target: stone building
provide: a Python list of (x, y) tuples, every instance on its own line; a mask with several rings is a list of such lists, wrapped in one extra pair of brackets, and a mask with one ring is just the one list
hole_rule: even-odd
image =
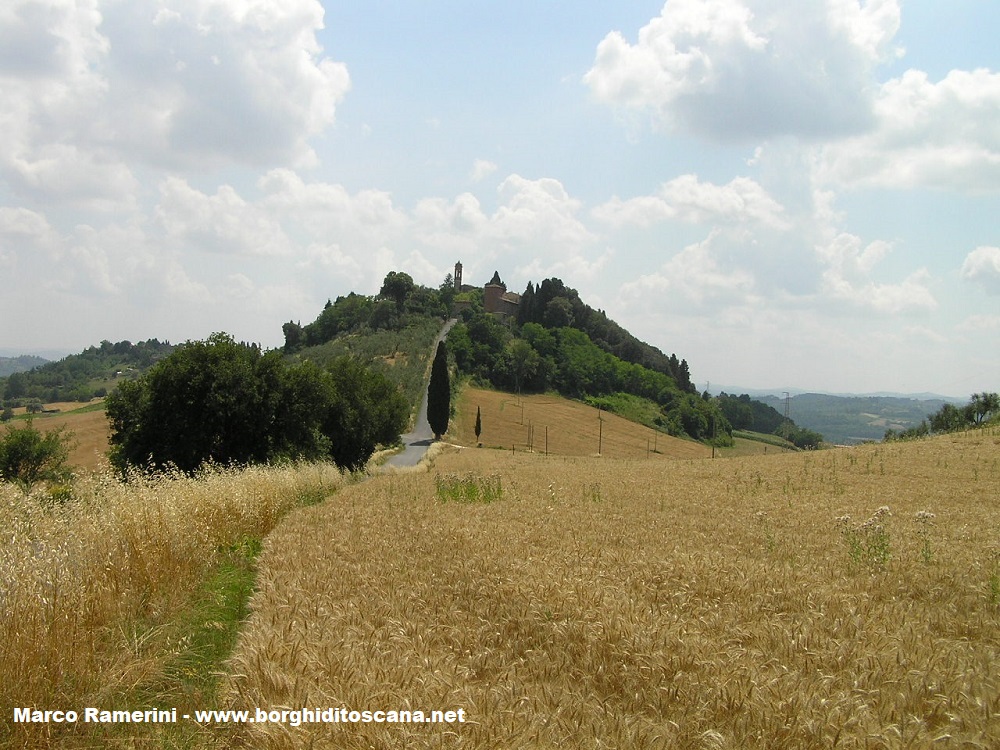
[[(499, 276), (500, 272), (496, 271), (491, 279), (483, 288), (484, 310), (501, 321), (517, 318), (521, 295), (513, 292), (508, 292), (505, 284)], [(462, 262), (456, 262), (454, 273), (455, 292), (464, 292), (471, 291), (475, 287), (462, 283)], [(456, 302), (456, 312), (469, 303)]]

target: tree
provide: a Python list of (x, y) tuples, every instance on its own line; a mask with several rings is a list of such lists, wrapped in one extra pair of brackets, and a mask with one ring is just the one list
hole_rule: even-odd
[(511, 341), (507, 347), (511, 369), (515, 382), (515, 391), (520, 395), (523, 384), (535, 374), (540, 364), (541, 358), (529, 342), (520, 338)]
[(971, 396), (970, 404), (972, 415), (972, 421), (978, 426), (982, 424), (990, 415), (1000, 412), (1000, 394), (985, 392), (980, 393), (976, 393)]
[(933, 432), (949, 432), (962, 429), (966, 425), (965, 416), (963, 410), (951, 403), (945, 403), (941, 409), (930, 417), (930, 427)]
[(409, 407), (405, 398), (395, 386), (383, 376), (350, 357), (344, 356), (335, 360), (329, 368), (327, 405), (323, 412), (322, 431), (330, 440), (330, 455), (338, 465), (353, 471), (362, 469), (373, 453), (377, 445), (389, 445), (397, 442), (409, 416)]
[(447, 358), (447, 350), (443, 341), (438, 344), (432, 365), (427, 398), (427, 419), (436, 439), (440, 439), (447, 431), (450, 414), (450, 381)]
[(553, 328), (559, 328), (573, 325), (574, 317), (572, 303), (564, 297), (555, 297), (547, 303), (544, 311), (543, 320), (546, 327)]
[(380, 295), (394, 300), (399, 313), (403, 313), (404, 303), (406, 298), (414, 288), (414, 282), (411, 276), (404, 272), (390, 271), (384, 279), (383, 284), (380, 290)]
[(480, 437), (482, 428), (481, 413), (480, 408), (481, 407), (477, 406), (477, 412), (475, 426), (475, 434), (478, 444)]
[(27, 493), (37, 483), (43, 481), (54, 482), (63, 481), (69, 477), (70, 471), (66, 465), (72, 437), (61, 428), (43, 433), (33, 427), (30, 419), (24, 427), (7, 426), (6, 433), (0, 441), (0, 479), (16, 483)]
[(395, 443), (408, 415), (404, 398), (384, 377), (355, 362), (337, 360), (327, 371), (308, 361), (288, 366), (277, 351), (262, 353), (258, 347), (235, 343), (228, 334), (215, 334), (204, 342), (188, 342), (137, 380), (124, 382), (107, 399), (106, 410), (112, 429), (112, 462), (118, 467), (161, 468), (172, 466), (191, 473), (207, 462), (242, 465), (288, 459), (333, 459), (339, 466), (353, 470), (362, 467), (378, 444)]

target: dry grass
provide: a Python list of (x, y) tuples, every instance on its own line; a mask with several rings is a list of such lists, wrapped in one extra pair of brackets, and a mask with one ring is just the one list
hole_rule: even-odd
[[(0, 511), (4, 520), (0, 551), (0, 705), (82, 711), (85, 706), (119, 705), (132, 690), (161, 678), (163, 666), (185, 644), (169, 640), (182, 637), (171, 626), (203, 580), (221, 548), (266, 535), (282, 515), (308, 495), (338, 487), (342, 476), (331, 466), (235, 471), (210, 471), (197, 478), (166, 476), (150, 479), (135, 477), (125, 484), (106, 474), (92, 474), (77, 479), (70, 501), (53, 507), (43, 491), (27, 496), (9, 484), (0, 484)], [(86, 737), (74, 739), (73, 732), (89, 728), (10, 724), (10, 713), (0, 724), (0, 745), (29, 747), (56, 746), (87, 746)]]
[[(81, 409), (81, 404), (77, 402), (47, 404), (45, 408), (60, 409), (60, 414), (36, 414), (32, 419), (33, 427), (45, 432), (64, 427), (71, 435), (72, 449), (69, 456), (68, 462), (72, 467), (86, 471), (102, 470), (108, 467), (107, 454), (110, 443), (110, 426), (103, 408), (91, 411), (74, 411)], [(16, 414), (26, 414), (25, 407), (20, 407), (14, 410)]]
[[(266, 541), (252, 613), (230, 665), (228, 704), (237, 708), (466, 709), (466, 725), (250, 725), (222, 730), (221, 740), (253, 747), (897, 748), (1000, 746), (1000, 538), (1000, 435), (995, 430), (905, 444), (710, 461), (598, 460), (467, 449), (439, 455), (428, 473), (378, 477), (288, 518)], [(867, 553), (853, 554), (843, 535), (885, 505), (892, 510), (884, 525), (891, 555), (882, 563)], [(437, 488), (449, 482), (499, 482), (503, 497), (487, 503), (444, 502)], [(920, 510), (936, 514), (931, 525), (917, 517)]]
[(465, 446), (476, 446), (475, 425), (476, 406), (481, 408), (482, 424), (481, 443), (486, 447), (520, 451), (531, 449), (536, 453), (565, 456), (594, 456), (599, 455), (609, 458), (699, 458), (711, 455), (711, 449), (699, 443), (671, 437), (607, 412), (553, 395), (527, 395), (523, 396), (468, 387), (460, 395), (456, 411), (460, 416), (449, 424), (449, 438)]

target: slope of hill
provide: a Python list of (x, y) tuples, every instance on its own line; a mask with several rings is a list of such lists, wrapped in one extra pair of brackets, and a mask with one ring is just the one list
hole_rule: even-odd
[(704, 458), (712, 455), (711, 448), (699, 443), (670, 436), (586, 404), (550, 394), (517, 395), (467, 386), (461, 392), (456, 407), (456, 416), (449, 426), (449, 438), (465, 446), (476, 446), (474, 427), (478, 406), (482, 420), (482, 430), (479, 440), (485, 447), (563, 456), (602, 456), (612, 458), (644, 458), (653, 459)]
[(129, 377), (144, 371), (171, 352), (175, 347), (168, 342), (151, 339), (134, 344), (128, 341), (113, 343), (105, 340), (98, 346), (89, 347), (79, 354), (70, 355), (58, 361), (46, 363), (29, 371), (12, 373), (8, 377), (0, 379), (0, 397), (17, 405), (27, 398), (43, 402), (87, 401), (104, 395), (113, 388), (118, 378)]
[(14, 357), (6, 357), (0, 356), (0, 378), (5, 377), (17, 372), (25, 372), (45, 364), (50, 361), (41, 357), (33, 355), (21, 355)]

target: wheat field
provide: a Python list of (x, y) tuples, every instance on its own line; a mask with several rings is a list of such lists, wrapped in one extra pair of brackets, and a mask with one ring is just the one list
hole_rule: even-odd
[(334, 465), (314, 465), (238, 470), (208, 469), (194, 477), (177, 475), (131, 476), (126, 483), (108, 473), (80, 474), (73, 483), (72, 495), (55, 502), (42, 486), (28, 496), (11, 484), (0, 483), (0, 511), (5, 522), (0, 537), (0, 704), (5, 714), (0, 724), (0, 746), (29, 748), (52, 747), (159, 746), (169, 727), (149, 727), (102, 737), (98, 726), (11, 723), (11, 707), (82, 711), (85, 706), (134, 707), (137, 700), (177, 706), (178, 700), (204, 706), (206, 698), (183, 694), (167, 669), (187, 650), (191, 636), (177, 623), (218, 559), (232, 546), (264, 537), (286, 513), (311, 496), (325, 497), (344, 481)]
[(265, 540), (256, 594), (221, 688), (225, 706), (252, 709), (343, 707), (353, 710), (464, 710), (467, 722), (447, 724), (253, 723), (213, 727), (213, 741), (245, 747), (696, 748), (994, 748), (1000, 744), (1000, 434), (996, 429), (908, 443), (749, 458), (662, 461), (550, 456), (469, 448), (437, 455), (428, 471), (379, 477), (339, 491), (328, 502), (293, 513)]
[(573, 456), (600, 456), (608, 458), (643, 458), (654, 460), (681, 458), (702, 458), (711, 456), (712, 449), (692, 440), (673, 437), (628, 420), (615, 414), (598, 410), (581, 402), (550, 394), (517, 395), (465, 386), (459, 396), (456, 410), (459, 416), (449, 424), (448, 438), (462, 445), (473, 446), (477, 444), (474, 428), (477, 406), (481, 410), (482, 428), (479, 442), (485, 446), (520, 452), (525, 451), (550, 455)]

